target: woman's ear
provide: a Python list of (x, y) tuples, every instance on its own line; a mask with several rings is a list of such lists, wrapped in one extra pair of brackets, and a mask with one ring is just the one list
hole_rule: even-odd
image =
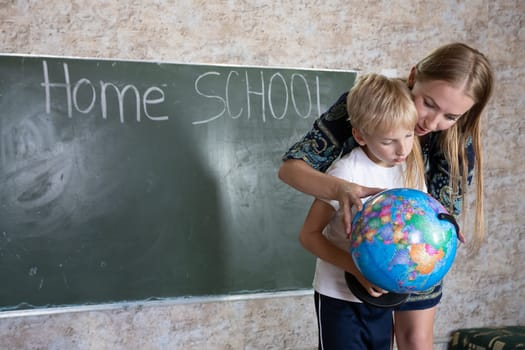
[(363, 137), (361, 133), (358, 129), (354, 128), (352, 128), (352, 135), (355, 141), (361, 146), (365, 146), (366, 144), (366, 142)]
[(407, 82), (408, 84), (409, 89), (412, 89), (415, 83), (415, 80), (417, 72), (417, 68), (414, 66), (413, 66), (410, 71)]

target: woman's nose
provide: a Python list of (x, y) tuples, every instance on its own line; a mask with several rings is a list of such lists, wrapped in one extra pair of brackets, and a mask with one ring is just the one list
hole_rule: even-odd
[(425, 117), (424, 122), (424, 128), (427, 130), (432, 131), (436, 131), (439, 121), (439, 116), (436, 112), (435, 114), (430, 114)]

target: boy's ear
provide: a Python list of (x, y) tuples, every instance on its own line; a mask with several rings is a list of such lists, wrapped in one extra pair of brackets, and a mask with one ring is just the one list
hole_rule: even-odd
[(355, 141), (361, 146), (365, 146), (367, 144), (362, 136), (361, 132), (357, 129), (356, 128), (352, 128), (352, 135)]

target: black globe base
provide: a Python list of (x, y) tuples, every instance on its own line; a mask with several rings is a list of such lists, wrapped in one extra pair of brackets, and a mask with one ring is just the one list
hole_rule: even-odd
[(388, 293), (384, 294), (379, 297), (374, 297), (369, 294), (366, 290), (352, 274), (345, 272), (345, 277), (346, 283), (349, 288), (354, 295), (363, 302), (370, 305), (381, 308), (393, 308), (398, 306), (402, 304), (406, 301), (410, 294)]

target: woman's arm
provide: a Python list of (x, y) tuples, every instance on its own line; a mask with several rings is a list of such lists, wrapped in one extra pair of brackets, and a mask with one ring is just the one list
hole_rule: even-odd
[(278, 175), (281, 180), (290, 186), (301, 192), (320, 198), (331, 200), (338, 200), (338, 188), (344, 180), (328, 175), (313, 168), (303, 160), (295, 159), (291, 159), (283, 162), (280, 167)]
[(343, 211), (343, 220), (348, 234), (351, 229), (351, 218), (350, 211), (352, 204), (360, 209), (362, 206), (360, 198), (375, 194), (382, 189), (364, 187), (324, 174), (331, 164), (341, 155), (358, 146), (352, 139), (351, 127), (348, 117), (346, 106), (347, 93), (343, 93), (333, 105), (314, 122), (311, 130), (300, 140), (293, 145), (285, 154), (278, 175), (281, 180), (292, 187), (304, 193), (320, 198), (331, 200), (338, 200)]
[(375, 297), (378, 297), (387, 292), (372, 284), (360, 273), (351, 256), (350, 252), (344, 250), (336, 246), (323, 235), (322, 232), (329, 222), (334, 214), (334, 208), (327, 203), (315, 198), (299, 235), (299, 240), (303, 247), (319, 258), (348, 272), (354, 275), (369, 294)]
[(321, 172), (313, 168), (304, 161), (297, 159), (284, 160), (281, 165), (278, 175), (281, 180), (290, 186), (304, 193), (320, 198), (331, 200), (338, 200), (343, 214), (343, 219), (346, 231), (350, 234), (351, 228), (351, 207), (356, 206), (360, 211), (362, 207), (361, 198), (372, 195), (381, 191), (381, 188), (373, 188), (361, 186)]

